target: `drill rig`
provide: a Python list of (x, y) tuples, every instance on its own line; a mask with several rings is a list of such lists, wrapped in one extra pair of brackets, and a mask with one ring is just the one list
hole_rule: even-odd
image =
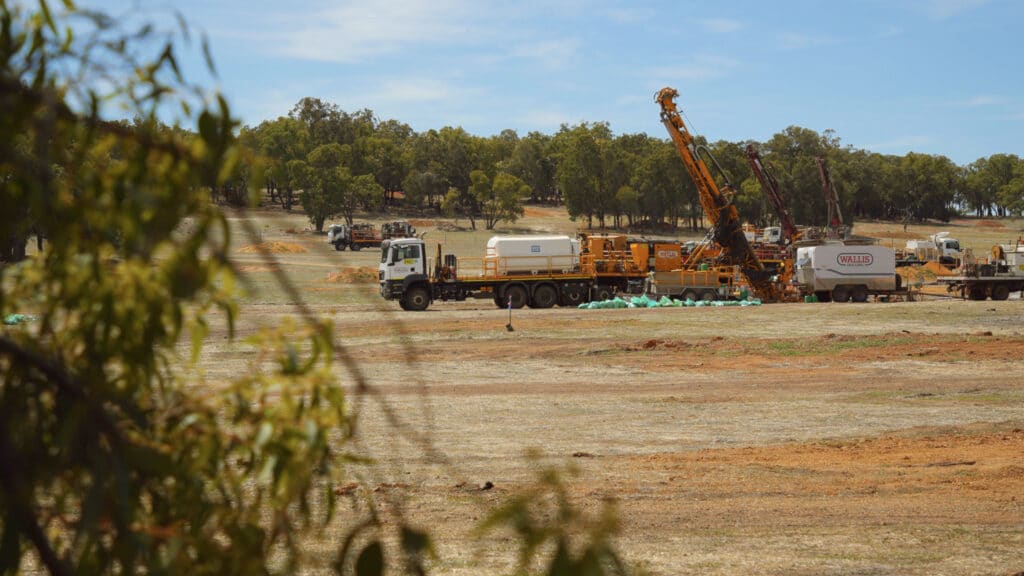
[[(780, 295), (779, 290), (773, 279), (773, 272), (766, 269), (753, 250), (744, 233), (737, 209), (730, 199), (735, 192), (727, 182), (720, 190), (701, 154), (705, 155), (722, 171), (706, 148), (695, 144), (694, 139), (683, 121), (675, 103), (678, 91), (667, 86), (657, 93), (655, 100), (661, 107), (661, 118), (697, 189), (704, 212), (710, 223), (709, 238), (722, 248), (721, 264), (737, 266), (757, 296), (766, 301), (777, 301)], [(701, 250), (695, 250), (686, 261), (683, 268), (694, 269), (700, 260)]]

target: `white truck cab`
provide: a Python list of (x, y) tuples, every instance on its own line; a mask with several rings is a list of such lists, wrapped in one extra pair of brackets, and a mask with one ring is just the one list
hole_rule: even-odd
[(390, 281), (400, 281), (413, 274), (426, 274), (426, 268), (424, 242), (417, 238), (402, 238), (383, 241), (381, 253), (381, 260), (379, 266), (379, 278), (382, 288)]

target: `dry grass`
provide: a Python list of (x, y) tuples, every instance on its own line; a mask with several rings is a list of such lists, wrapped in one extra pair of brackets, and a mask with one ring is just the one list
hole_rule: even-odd
[[(606, 498), (616, 499), (625, 531), (616, 541), (627, 557), (653, 574), (1008, 574), (1024, 569), (1024, 418), (1023, 302), (931, 301), (881, 304), (784, 304), (747, 308), (583, 310), (561, 308), (513, 311), (514, 332), (505, 330), (509, 312), (484, 301), (437, 303), (424, 313), (407, 313), (376, 295), (372, 282), (348, 282), (375, 273), (378, 251), (336, 253), (320, 241), (303, 253), (278, 259), (321, 318), (332, 320), (343, 345), (378, 394), (362, 402), (353, 396), (360, 423), (357, 453), (375, 456), (375, 465), (357, 471), (363, 491), (383, 510), (402, 502), (411, 521), (430, 528), (442, 557), (430, 573), (462, 576), (511, 572), (512, 541), (501, 534), (473, 545), (472, 528), (501, 500), (524, 486), (542, 465), (576, 464), (582, 472), (569, 480), (569, 494), (584, 510), (595, 511)], [(440, 231), (440, 218), (426, 238), (463, 257), (480, 256), (487, 238), (494, 233), (573, 233), (578, 226), (557, 210), (544, 210), (495, 231)], [(258, 274), (259, 293), (241, 307), (240, 337), (297, 314), (285, 294)], [(200, 361), (212, 384), (236, 375), (253, 353), (248, 347), (232, 347), (215, 331)], [(985, 252), (1022, 223), (1008, 220), (1004, 229), (968, 224), (910, 225), (907, 232), (921, 238), (942, 230)], [(391, 426), (383, 406), (449, 460), (445, 465), (424, 456), (421, 447)], [(337, 543), (360, 502), (344, 500), (338, 524), (323, 537)], [(258, 227), (279, 230), (302, 225), (301, 216), (282, 217), (259, 215)], [(857, 234), (879, 237), (900, 225), (892, 223), (857, 224)], [(529, 447), (544, 451), (539, 462), (522, 457)], [(339, 365), (337, 377), (347, 387), (354, 379)], [(465, 489), (489, 481), (495, 486), (486, 492)]]

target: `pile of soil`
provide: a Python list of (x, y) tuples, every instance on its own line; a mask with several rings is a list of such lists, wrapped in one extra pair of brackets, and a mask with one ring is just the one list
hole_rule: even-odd
[(411, 225), (417, 228), (430, 227), (434, 227), (438, 225), (438, 221), (429, 219), (411, 219), (409, 221)]
[(347, 267), (339, 271), (328, 274), (327, 282), (343, 283), (350, 284), (359, 284), (376, 283), (378, 280), (378, 272), (376, 269), (366, 266), (360, 267)]
[(306, 253), (307, 249), (297, 244), (274, 241), (250, 245), (237, 249), (237, 253), (256, 253), (260, 254), (265, 253), (275, 254), (294, 253)]
[(950, 276), (956, 273), (936, 262), (928, 262), (919, 266), (906, 266), (897, 268), (897, 273), (902, 277), (905, 284), (932, 283), (940, 276)]

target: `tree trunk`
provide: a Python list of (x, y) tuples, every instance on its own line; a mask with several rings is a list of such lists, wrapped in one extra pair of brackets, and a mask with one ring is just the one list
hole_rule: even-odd
[(10, 262), (10, 263), (22, 261), (26, 258), (26, 248), (28, 240), (27, 236), (13, 234), (0, 241), (0, 262)]

